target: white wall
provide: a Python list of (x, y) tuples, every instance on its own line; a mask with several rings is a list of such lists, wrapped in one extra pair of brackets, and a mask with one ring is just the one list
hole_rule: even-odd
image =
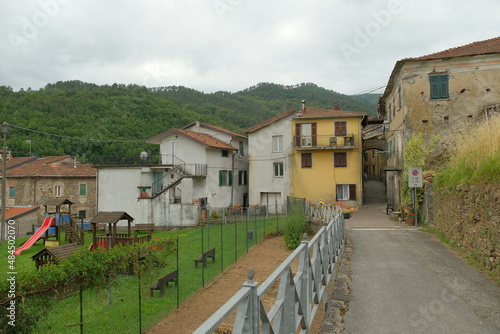
[[(143, 171), (149, 171), (149, 168), (144, 169), (141, 167), (114, 167), (112, 168), (98, 168), (97, 187), (98, 199), (98, 211), (124, 211), (134, 218), (134, 223), (151, 223), (149, 205), (146, 203), (150, 200), (138, 200), (140, 193), (139, 186), (152, 183), (152, 174), (143, 173)], [(118, 226), (125, 226), (128, 224), (124, 221), (118, 224)]]
[[(290, 182), (291, 172), (290, 170), (292, 150), (292, 135), (291, 122), (292, 116), (288, 116), (254, 132), (249, 134), (249, 189), (250, 195), (249, 200), (251, 205), (260, 204), (264, 205), (266, 203), (261, 203), (262, 200), (261, 193), (280, 193), (281, 196), (272, 195), (281, 200), (279, 204), (283, 204), (290, 193)], [(283, 152), (273, 152), (272, 136), (283, 135)], [(284, 177), (274, 177), (273, 162), (284, 162)]]

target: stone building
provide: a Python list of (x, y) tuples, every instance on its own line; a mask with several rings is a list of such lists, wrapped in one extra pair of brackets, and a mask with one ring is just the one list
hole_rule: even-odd
[[(31, 157), (12, 158), (7, 161), (6, 180), (6, 207), (30, 207), (43, 205), (48, 199), (57, 198), (67, 199), (74, 203), (72, 214), (83, 217), (86, 222), (96, 214), (96, 170), (90, 166), (79, 162), (69, 156), (51, 156), (43, 158)], [(38, 210), (40, 222), (42, 221), (44, 210)]]
[(416, 133), (422, 133), (427, 138), (431, 139), (438, 135), (443, 139), (450, 133), (459, 128), (487, 118), (500, 110), (500, 37), (482, 41), (420, 57), (403, 59), (397, 62), (390, 76), (387, 87), (379, 102), (378, 117), (386, 119), (386, 151), (387, 165), (386, 169), (387, 193), (389, 203), (400, 206), (403, 174), (405, 143)]

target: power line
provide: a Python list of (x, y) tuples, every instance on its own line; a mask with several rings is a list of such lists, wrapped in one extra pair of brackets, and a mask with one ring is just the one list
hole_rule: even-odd
[(30, 129), (19, 126), (4, 122), (3, 124), (19, 129), (26, 131), (44, 135), (62, 138), (67, 139), (85, 141), (97, 142), (120, 143), (144, 143), (144, 141), (142, 140), (123, 140), (101, 139), (85, 138), (79, 137), (75, 137), (56, 134), (46, 132), (37, 130)]

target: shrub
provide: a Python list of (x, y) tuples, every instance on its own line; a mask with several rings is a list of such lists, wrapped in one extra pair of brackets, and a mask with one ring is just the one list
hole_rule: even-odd
[(287, 223), (284, 230), (284, 237), (285, 243), (288, 249), (294, 249), (299, 246), (302, 240), (302, 236), (307, 230), (307, 218), (305, 215), (303, 207), (298, 203), (293, 203), (290, 210), (289, 214), (287, 218)]

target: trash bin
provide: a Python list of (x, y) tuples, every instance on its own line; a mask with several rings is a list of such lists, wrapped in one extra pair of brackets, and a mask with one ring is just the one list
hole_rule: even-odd
[(253, 240), (254, 235), (254, 231), (252, 230), (247, 230), (247, 240)]

